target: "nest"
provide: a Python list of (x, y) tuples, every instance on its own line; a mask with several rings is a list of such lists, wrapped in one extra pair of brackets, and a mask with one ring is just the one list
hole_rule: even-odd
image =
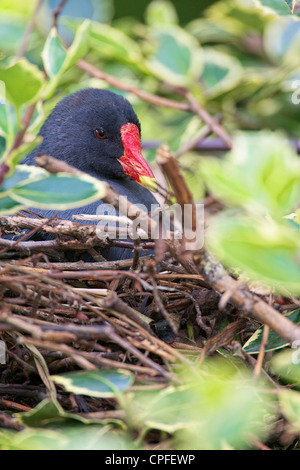
[[(197, 252), (187, 251), (184, 236), (179, 240), (170, 235), (170, 239), (143, 240), (136, 238), (125, 241), (111, 239), (108, 232), (99, 238), (96, 226), (72, 221), (35, 218), (22, 215), (0, 218), (0, 227), (2, 232), (0, 258), (0, 339), (6, 347), (6, 363), (1, 365), (0, 402), (7, 408), (24, 411), (37, 405), (43, 397), (52, 396), (53, 386), (51, 375), (81, 370), (109, 369), (130, 371), (137, 383), (162, 385), (173, 379), (172, 366), (175, 362), (190, 363), (192, 358), (201, 359), (221, 347), (232, 348), (237, 332), (243, 343), (255, 330), (260, 323), (267, 323), (282, 336), (292, 340), (299, 335), (298, 328), (257, 295), (253, 294), (246, 285), (234, 279), (221, 265), (202, 249)], [(180, 206), (193, 202), (175, 160), (170, 155), (162, 163)], [(110, 246), (124, 246), (132, 249), (133, 257), (127, 260), (107, 261), (101, 258), (101, 249)], [(105, 410), (113, 405), (107, 400), (91, 398), (83, 405), (83, 410), (94, 411)], [(73, 411), (76, 407), (71, 394), (59, 389), (58, 399), (66, 410)], [(107, 187), (106, 200), (114, 204), (120, 200), (111, 187)], [(20, 234), (16, 241), (4, 236), (13, 234)], [(93, 261), (84, 261), (83, 253), (88, 253)], [(151, 223), (150, 214), (144, 214), (145, 218)], [(15, 421), (7, 427), (16, 426)]]

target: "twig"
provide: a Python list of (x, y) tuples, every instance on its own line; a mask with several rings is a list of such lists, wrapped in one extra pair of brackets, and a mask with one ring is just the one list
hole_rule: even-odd
[(140, 251), (141, 249), (140, 244), (141, 240), (139, 239), (135, 239), (134, 242), (134, 247), (132, 261), (131, 268), (130, 266), (131, 271), (134, 271), (138, 269), (139, 262), (140, 258)]
[(29, 40), (35, 26), (36, 20), (41, 7), (43, 3), (43, 0), (37, 0), (36, 5), (36, 6), (30, 19), (25, 30), (22, 40), (16, 55), (17, 58), (20, 58), (24, 56), (28, 45)]
[(20, 146), (22, 144), (24, 136), (28, 128), (35, 111), (36, 103), (32, 103), (34, 104), (29, 105), (25, 112), (25, 114), (22, 123), (22, 127), (17, 133), (12, 146), (10, 150), (6, 155), (6, 159), (9, 159), (8, 158), (12, 152), (14, 150)]
[[(128, 271), (106, 270), (93, 270), (73, 271), (65, 271), (67, 272), (62, 271), (58, 272), (46, 271), (43, 273), (39, 270), (35, 270), (29, 267), (22, 266), (18, 265), (9, 265), (10, 268), (15, 271), (30, 275), (37, 276), (42, 280), (47, 281), (57, 279), (57, 280), (61, 279), (94, 280), (104, 279), (105, 277), (113, 279), (127, 277), (128, 277), (141, 282), (148, 276), (144, 273), (139, 274)], [(0, 261), (0, 266), (6, 266), (8, 269), (8, 265)], [(3, 277), (3, 271), (0, 271), (0, 273)], [(17, 288), (17, 285), (14, 287)]]
[[(47, 285), (55, 286), (61, 289), (63, 294), (69, 296), (74, 301), (75, 299), (85, 306), (97, 315), (102, 317), (106, 321), (112, 323), (112, 321), (98, 309), (104, 309), (103, 300), (93, 296), (86, 292), (81, 292), (80, 298), (75, 288), (74, 288), (57, 280), (39, 273), (32, 272), (30, 268), (26, 268), (22, 266), (10, 266), (10, 268), (16, 272), (22, 273), (31, 272), (31, 275)], [(144, 355), (133, 346), (132, 346), (126, 341), (118, 337), (112, 329), (109, 333), (109, 338), (114, 342), (116, 342), (126, 350), (130, 351), (139, 359), (144, 363), (157, 371), (161, 375), (167, 379), (171, 376), (159, 366), (149, 359), (144, 357)], [(182, 357), (158, 339), (148, 334), (146, 330), (141, 328), (140, 331), (142, 335), (143, 332), (149, 342), (144, 345), (152, 349), (154, 353), (158, 353), (157, 345), (159, 344), (165, 349), (172, 353), (171, 357)], [(42, 336), (40, 331), (36, 330), (36, 334), (37, 338), (41, 338)], [(24, 326), (30, 335), (30, 326)], [(156, 343), (151, 347), (150, 340)], [(8, 317), (4, 317), (7, 321)], [(93, 304), (98, 306), (96, 308)]]
[[(85, 269), (88, 270), (113, 270), (121, 270), (130, 267), (132, 264), (132, 259), (117, 260), (115, 261), (93, 262), (86, 262), (82, 261), (74, 262), (53, 262), (49, 263), (37, 262), (22, 260), (22, 265), (24, 266), (33, 267), (37, 269), (47, 270), (51, 269), (54, 271), (81, 271)], [(20, 261), (12, 260), (5, 261), (5, 265), (16, 264), (20, 264)], [(153, 255), (147, 255), (149, 256), (140, 257), (140, 261), (142, 262), (153, 257)], [(0, 241), (1, 244), (1, 238)]]
[(128, 351), (138, 358), (141, 362), (157, 371), (161, 376), (167, 379), (171, 379), (173, 375), (171, 373), (167, 372), (159, 365), (149, 358), (144, 355), (137, 349), (125, 340), (122, 338), (116, 335), (116, 333), (112, 333), (111, 338), (115, 343), (120, 345), (123, 349)]
[(34, 346), (41, 349), (45, 350), (49, 350), (60, 351), (66, 355), (71, 357), (80, 368), (87, 370), (95, 370), (98, 368), (85, 358), (83, 354), (75, 349), (67, 345), (63, 344), (59, 344), (48, 341), (42, 341), (37, 339), (29, 338), (20, 338), (20, 344), (24, 344), (28, 347), (29, 346)]
[(126, 84), (120, 80), (115, 77), (104, 72), (82, 59), (77, 62), (77, 66), (88, 73), (90, 75), (96, 78), (103, 80), (108, 83), (112, 86), (119, 89), (123, 91), (129, 92), (137, 96), (141, 99), (149, 102), (156, 105), (163, 106), (179, 110), (190, 112), (192, 111), (191, 107), (189, 103), (180, 102), (172, 100), (153, 94), (144, 91)]
[(213, 119), (207, 111), (201, 105), (195, 98), (189, 90), (185, 89), (178, 89), (178, 92), (182, 94), (188, 101), (193, 112), (199, 116), (202, 120), (204, 122), (210, 127), (211, 131), (215, 133), (222, 141), (228, 149), (232, 149), (232, 141), (231, 137), (227, 134), (226, 130), (217, 122)]
[(147, 332), (152, 333), (152, 330), (146, 322), (147, 317), (144, 319), (142, 319), (140, 314), (133, 309), (124, 302), (112, 291), (103, 301), (103, 307), (109, 311), (112, 310), (119, 312), (127, 317), (131, 319), (137, 324), (147, 331)]
[[(31, 250), (36, 250), (44, 248), (53, 248), (60, 247), (68, 250), (73, 249), (87, 249), (95, 246), (106, 247), (112, 245), (134, 248), (133, 242), (128, 242), (116, 239), (116, 235), (120, 238), (129, 236), (127, 229), (118, 228), (109, 230), (107, 226), (99, 227), (93, 224), (92, 225), (73, 222), (69, 220), (53, 219), (39, 219), (16, 216), (3, 216), (0, 220), (0, 226), (3, 232), (10, 233), (15, 230), (25, 229), (38, 231), (60, 236), (65, 235), (70, 236), (75, 238), (75, 240), (65, 240), (61, 239), (58, 241), (53, 240), (37, 241), (28, 241), (22, 242), (18, 240), (9, 240), (0, 238), (0, 245), (7, 247), (26, 251)], [(137, 235), (140, 235), (144, 238), (148, 235), (142, 230), (137, 228)], [(147, 243), (140, 242), (142, 247), (146, 247)], [(154, 245), (152, 244), (148, 246), (151, 250)]]
[(67, 1), (68, 0), (61, 0), (58, 6), (53, 12), (53, 22), (52, 27), (53, 27), (57, 28), (57, 24), (58, 18), (62, 11)]
[(260, 375), (262, 368), (264, 358), (267, 345), (270, 328), (266, 323), (263, 328), (263, 333), (261, 342), (258, 356), (254, 369), (253, 374), (254, 372), (254, 376), (258, 377)]
[(23, 430), (24, 428), (20, 423), (19, 421), (18, 421), (10, 415), (6, 413), (1, 412), (0, 415), (0, 427), (4, 429), (9, 429), (14, 431), (14, 432)]
[[(212, 132), (211, 126), (209, 125), (205, 125), (205, 126), (201, 128), (194, 138), (191, 139), (184, 144), (178, 151), (174, 153), (174, 158), (178, 159), (179, 158), (186, 153), (199, 147), (204, 139), (208, 137)], [(220, 123), (223, 116), (219, 115), (218, 114), (215, 118), (215, 122)]]
[(14, 402), (10, 400), (0, 399), (0, 404), (6, 407), (14, 410), (18, 412), (27, 412), (32, 410), (32, 408), (18, 403)]
[(170, 151), (169, 147), (165, 143), (157, 150), (156, 160), (162, 169), (165, 176), (170, 183), (175, 196), (177, 201), (181, 205), (183, 212), (186, 204), (187, 205), (192, 208), (192, 218), (190, 226), (194, 231), (196, 227), (196, 210), (194, 201), (193, 196), (191, 192), (187, 186), (184, 178), (180, 170), (178, 162), (173, 156)]
[(232, 148), (232, 141), (231, 139), (223, 127), (211, 117), (209, 113), (202, 107), (188, 90), (174, 87), (174, 91), (184, 96), (188, 101), (188, 103), (175, 101), (149, 93), (126, 84), (120, 80), (106, 73), (92, 65), (81, 58), (77, 63), (80, 68), (88, 73), (92, 76), (105, 81), (112, 86), (124, 91), (134, 94), (140, 98), (153, 104), (154, 104), (197, 114), (209, 127), (224, 143), (227, 149)]
[[(76, 223), (68, 220), (54, 219), (38, 219), (26, 217), (14, 216), (3, 216), (0, 220), (0, 225), (2, 229), (6, 230), (27, 229), (31, 230), (36, 229), (41, 230), (47, 233), (72, 236), (81, 239), (85, 239), (86, 246), (88, 244), (86, 239), (96, 237), (96, 225), (91, 225)], [(16, 241), (14, 241), (10, 246), (15, 247)], [(4, 245), (6, 243), (4, 238), (1, 243)], [(24, 247), (25, 245), (31, 242), (23, 242)]]
[(208, 283), (218, 292), (222, 294), (225, 292), (228, 293), (228, 300), (248, 314), (252, 316), (261, 322), (267, 325), (274, 331), (291, 343), (296, 340), (300, 340), (300, 327), (292, 322), (287, 318), (279, 313), (272, 307), (259, 298), (258, 296), (254, 295), (248, 290), (241, 287), (236, 280), (231, 277), (225, 270), (223, 266), (206, 252), (201, 259), (199, 265), (199, 269)]
[[(105, 189), (105, 195), (101, 198), (104, 203), (110, 204), (129, 219), (134, 220), (138, 217), (143, 227), (147, 225), (149, 233), (155, 233), (156, 223), (149, 215), (134, 204), (129, 201), (126, 197), (119, 195), (117, 191), (105, 181), (102, 181)], [(83, 172), (62, 161), (44, 154), (36, 156), (35, 162), (37, 165), (42, 167), (51, 173), (66, 172), (71, 174), (80, 175), (84, 174)]]
[(102, 215), (94, 215), (86, 214), (82, 213), (84, 214), (80, 214), (74, 215), (72, 216), (73, 220), (88, 220), (99, 221), (114, 222), (128, 226), (132, 226), (132, 219), (131, 221), (128, 217), (122, 216)]

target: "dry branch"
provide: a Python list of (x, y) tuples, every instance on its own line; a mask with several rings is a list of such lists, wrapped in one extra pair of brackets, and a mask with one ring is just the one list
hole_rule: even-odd
[(196, 210), (194, 201), (193, 196), (191, 192), (187, 186), (184, 178), (182, 174), (177, 160), (173, 156), (170, 151), (169, 147), (165, 143), (157, 150), (156, 160), (163, 172), (165, 176), (171, 185), (173, 191), (177, 201), (181, 206), (184, 214), (185, 204), (192, 208), (192, 217), (191, 226), (193, 230), (195, 230), (196, 224)]
[[(213, 351), (221, 345), (227, 348), (238, 329), (244, 327), (250, 316), (267, 325), (290, 342), (300, 338), (300, 329), (265, 302), (231, 277), (221, 265), (204, 252), (196, 254), (185, 249), (185, 240), (168, 240), (168, 252), (164, 243), (160, 243), (157, 257), (139, 257), (139, 247), (154, 248), (153, 242), (110, 240), (108, 231), (102, 241), (97, 237), (96, 226), (61, 220), (13, 216), (0, 218), (0, 226), (3, 233), (31, 230), (40, 231), (57, 236), (56, 239), (44, 241), (27, 241), (26, 237), (16, 241), (0, 239), (0, 243), (6, 256), (23, 256), (33, 251), (41, 253), (28, 259), (19, 258), (0, 262), (0, 337), (7, 341), (9, 354), (9, 369), (18, 371), (24, 382), (38, 371), (49, 392), (51, 387), (47, 370), (51, 371), (80, 368), (91, 370), (101, 367), (130, 370), (137, 376), (160, 383), (173, 378), (169, 370), (169, 363), (176, 361), (189, 364), (189, 360), (178, 351), (176, 347), (198, 355)], [(103, 72), (81, 59), (77, 65), (87, 73), (153, 104), (196, 114), (206, 124), (190, 145), (182, 148), (183, 152), (211, 133), (216, 133), (221, 150), (231, 148), (231, 138), (217, 120), (213, 118), (187, 90), (173, 90), (186, 101), (175, 101), (137, 89)], [(134, 248), (134, 259), (109, 262), (57, 262), (54, 253), (113, 245)], [(193, 207), (191, 226), (196, 227), (195, 204), (177, 163), (167, 147), (161, 147), (157, 160), (173, 191), (179, 205), (183, 208), (187, 203)], [(130, 221), (139, 216), (146, 220), (149, 235), (153, 226), (153, 219), (115, 191), (110, 185), (103, 181), (105, 192), (103, 202), (113, 205), (121, 215), (116, 220), (130, 226)], [(38, 155), (35, 163), (53, 173), (63, 172), (81, 174), (78, 170), (61, 161), (45, 155)], [(223, 301), (223, 309), (231, 321), (226, 329), (218, 335), (211, 337), (212, 327), (220, 309), (219, 296), (237, 307), (237, 311)], [(44, 391), (13, 385), (10, 388), (12, 395), (19, 393), (31, 400), (38, 400), (45, 397)], [(164, 322), (172, 333), (171, 346), (157, 336), (152, 327)], [(187, 320), (198, 331), (192, 344), (183, 344), (182, 336)], [(13, 148), (20, 144), (33, 115), (34, 107), (29, 107), (25, 115), (24, 127), (17, 135)], [(218, 299), (216, 305), (208, 308), (209, 301), (201, 303), (203, 288)], [(66, 1), (62, 0), (54, 15), (54, 26)], [(33, 359), (33, 363), (27, 363), (24, 346)], [(0, 394), (7, 390), (0, 383)], [(205, 341), (208, 347), (201, 348)]]
[(183, 111), (194, 113), (199, 116), (204, 123), (208, 125), (209, 129), (217, 135), (229, 150), (232, 146), (232, 141), (230, 137), (222, 126), (210, 116), (210, 114), (202, 107), (188, 90), (180, 88), (173, 87), (173, 90), (186, 98), (187, 102), (182, 102), (176, 101), (152, 94), (126, 84), (117, 78), (106, 73), (84, 60), (82, 59), (77, 62), (77, 66), (92, 76), (108, 83), (112, 86), (119, 89), (133, 94), (144, 100), (156, 105), (163, 106)]
[(248, 315), (252, 316), (262, 323), (267, 325), (274, 331), (291, 343), (296, 340), (300, 340), (300, 327), (278, 312), (271, 306), (256, 295), (252, 294), (247, 288), (242, 286), (233, 278), (227, 273), (223, 266), (210, 255), (205, 253), (199, 265), (199, 269), (205, 279), (215, 290), (221, 294), (225, 294), (227, 299), (239, 308), (243, 312)]
[[(106, 182), (102, 180), (105, 190), (105, 194), (102, 198), (103, 202), (111, 205), (121, 213), (130, 219), (135, 220), (137, 216), (142, 221), (146, 222), (150, 233), (155, 230), (155, 223), (148, 214), (132, 203), (125, 197), (118, 194), (116, 190)], [(37, 156), (35, 161), (37, 165), (42, 167), (51, 173), (64, 172), (77, 175), (84, 174), (81, 171), (67, 164), (67, 163), (50, 156), (42, 154)]]

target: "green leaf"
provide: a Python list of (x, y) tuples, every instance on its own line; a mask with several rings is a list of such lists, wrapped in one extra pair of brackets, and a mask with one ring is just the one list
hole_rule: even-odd
[(270, 402), (261, 396), (259, 389), (243, 369), (236, 368), (224, 360), (220, 361), (205, 361), (202, 368), (186, 367), (177, 373), (183, 385), (172, 386), (160, 391), (137, 392), (129, 404), (129, 416), (136, 420), (137, 424), (147, 429), (157, 429), (174, 434), (174, 439), (178, 448), (182, 450), (192, 449), (211, 450), (222, 449), (226, 444), (235, 448), (245, 448), (246, 443), (249, 439), (249, 432), (259, 433), (262, 437), (265, 432), (263, 422), (263, 417)]
[(259, 0), (259, 3), (264, 7), (266, 7), (266, 11), (271, 10), (275, 12), (277, 14), (281, 16), (289, 15), (291, 13), (291, 9), (289, 5), (290, 4), (294, 3), (294, 0)]
[(0, 82), (0, 107), (5, 104), (6, 100), (6, 95), (5, 86), (4, 82)]
[(18, 108), (22, 105), (34, 101), (44, 84), (44, 77), (42, 72), (34, 65), (27, 61), (27, 59), (21, 59), (8, 66), (0, 66), (0, 80), (4, 81), (6, 89), (6, 97)]
[(44, 169), (34, 166), (28, 165), (22, 164), (24, 165), (18, 165), (4, 180), (0, 188), (0, 197), (3, 197), (10, 190), (17, 186), (26, 182), (30, 182), (30, 180), (34, 180), (38, 178), (44, 178), (48, 173)]
[(90, 34), (91, 22), (86, 19), (82, 23), (78, 28), (75, 35), (74, 39), (71, 45), (67, 51), (67, 56), (63, 66), (63, 72), (65, 72), (71, 68), (80, 59), (86, 54), (88, 50)]
[[(75, 176), (63, 173), (56, 174), (48, 174), (42, 177), (37, 177), (37, 179), (29, 182), (26, 181), (9, 190), (9, 195), (19, 203), (34, 207), (43, 209), (51, 207), (62, 210), (69, 208), (82, 206), (100, 199), (105, 196), (105, 187), (101, 181), (87, 175), (79, 176)], [(58, 193), (57, 187), (60, 188)]]
[[(262, 339), (263, 331), (263, 326), (262, 326), (256, 330), (254, 334), (250, 337), (243, 347), (244, 351), (249, 354), (258, 354), (260, 347)], [(266, 347), (266, 351), (272, 351), (280, 349), (285, 347), (289, 345), (289, 342), (288, 342), (278, 334), (271, 330), (268, 337), (268, 342)], [(286, 314), (285, 316), (296, 325), (300, 325), (300, 309), (298, 309), (293, 311)]]
[(63, 74), (69, 70), (78, 60), (84, 56), (88, 49), (88, 45), (90, 30), (90, 20), (85, 20), (77, 29), (73, 42), (69, 48), (66, 50), (61, 41), (57, 36), (56, 29), (52, 28), (46, 41), (42, 55), (44, 66), (50, 79), (50, 80), (45, 91), (45, 96), (47, 97), (53, 93), (59, 82)]
[[(30, 153), (41, 143), (42, 139), (41, 137), (37, 137), (34, 141), (26, 143), (23, 143), (9, 154), (8, 158), (7, 155), (8, 154), (4, 154), (0, 161), (0, 165), (3, 161), (4, 162), (10, 167), (10, 171), (7, 176), (8, 177), (12, 175), (12, 173), (15, 169), (16, 165), (22, 161), (24, 157)], [(3, 187), (0, 189), (3, 190)]]
[[(25, 207), (35, 207), (43, 209), (50, 208), (64, 209), (82, 206), (103, 198), (106, 192), (104, 184), (99, 180), (88, 175), (84, 175), (76, 176), (64, 173), (50, 174), (44, 169), (26, 165), (18, 165), (4, 180), (0, 190), (0, 211), (2, 214), (15, 212)], [(23, 153), (28, 153), (20, 147)], [(58, 193), (57, 189), (58, 185), (60, 189)]]
[(90, 22), (89, 20), (85, 20), (76, 31), (75, 37), (71, 46), (67, 49), (64, 47), (59, 37), (58, 37), (56, 28), (52, 28), (46, 41), (42, 54), (43, 61), (45, 69), (49, 77), (52, 78), (61, 75), (74, 65), (87, 51), (88, 41), (89, 36)]
[(189, 387), (182, 386), (181, 388), (169, 387), (161, 391), (151, 392), (137, 392), (134, 399), (132, 412), (136, 415), (136, 419), (141, 419), (143, 425), (150, 429), (158, 429), (166, 432), (173, 433), (179, 430), (188, 427), (191, 423), (188, 416), (188, 412), (190, 408), (190, 404), (188, 400), (188, 395)]
[(300, 20), (291, 17), (289, 18), (281, 18), (269, 24), (265, 31), (264, 38), (264, 47), (267, 54), (275, 63), (288, 67), (289, 65), (294, 70), (300, 66)]
[(0, 106), (0, 135), (5, 140), (5, 144), (3, 154), (3, 156), (6, 150), (12, 147), (17, 131), (17, 126), (14, 109), (11, 104), (10, 105), (7, 101), (6, 105)]
[(122, 31), (105, 24), (101, 24), (96, 22), (92, 22), (90, 37), (90, 43), (92, 48), (96, 50), (100, 57), (103, 57), (120, 61), (134, 64), (138, 66), (144, 61), (140, 48), (137, 43), (134, 41)]
[[(57, 418), (72, 414), (65, 413), (63, 409), (57, 401), (48, 399), (44, 399), (46, 400), (41, 401), (37, 406), (28, 412), (20, 413), (17, 415), (22, 423), (22, 424), (33, 427), (39, 426), (43, 427), (49, 425), (53, 420), (57, 420)], [(77, 415), (74, 415), (75, 420)]]
[[(208, 24), (205, 25), (203, 33), (198, 29), (200, 35), (196, 34), (199, 38), (208, 31), (206, 27), (213, 28), (213, 33), (217, 32), (221, 32), (221, 42), (231, 37), (243, 42), (244, 38), (250, 35), (257, 33), (261, 34), (268, 23), (277, 17), (276, 13), (270, 8), (262, 6), (262, 3), (273, 2), (281, 3), (286, 8), (287, 14), (290, 14), (289, 10), (282, 0), (264, 0), (261, 2), (258, 0), (226, 0), (226, 2), (219, 1), (212, 4), (205, 12), (205, 20), (208, 20)], [(208, 41), (210, 40), (208, 35)]]
[[(190, 403), (189, 416), (192, 424), (186, 433), (179, 433), (187, 449), (221, 449), (227, 446), (236, 449), (246, 449), (249, 445), (249, 433), (262, 438), (268, 433), (265, 420), (270, 414), (272, 403), (271, 395), (262, 393), (265, 387), (263, 380), (255, 384), (246, 370), (236, 364), (232, 364), (224, 360), (207, 361), (205, 371), (202, 376), (195, 370), (190, 379), (193, 388), (190, 397)], [(188, 381), (188, 369), (186, 369), (183, 380)], [(193, 424), (193, 420), (197, 421), (196, 427)]]
[[(242, 173), (238, 166), (234, 167), (228, 157), (222, 161), (221, 160), (214, 158), (203, 160), (201, 167), (202, 178), (205, 182), (210, 192), (218, 199), (230, 205), (245, 206), (252, 201), (252, 192), (250, 187), (244, 185), (240, 177), (241, 173)], [(230, 177), (231, 175), (231, 184), (229, 184)]]
[(110, 432), (111, 428), (107, 425), (99, 425), (99, 420), (86, 419), (85, 417), (75, 414), (65, 412), (58, 402), (53, 400), (45, 399), (29, 412), (17, 414), (17, 418), (22, 424), (26, 426), (23, 431), (16, 433), (8, 431), (0, 432), (0, 449), (5, 450), (9, 449), (22, 450), (84, 450), (133, 449), (135, 447), (128, 439), (124, 439), (122, 434), (114, 435)]
[(21, 0), (1, 0), (1, 11), (6, 13), (11, 12), (15, 13), (17, 12), (24, 17), (29, 19), (31, 16), (34, 10), (35, 6), (33, 3), (29, 2), (25, 2), (25, 3)]
[(42, 54), (43, 64), (47, 74), (51, 78), (57, 75), (61, 70), (64, 64), (67, 55), (67, 51), (63, 46), (57, 34), (57, 28), (52, 28), (46, 41)]
[(0, 199), (0, 215), (3, 216), (1, 215), (13, 214), (27, 207), (25, 204), (21, 204), (19, 203), (9, 196), (1, 196)]
[(150, 3), (146, 9), (145, 16), (146, 23), (150, 26), (153, 27), (164, 25), (167, 26), (177, 24), (179, 22), (176, 10), (172, 2), (164, 0), (155, 0)]
[[(24, 17), (22, 22), (18, 14), (17, 16), (15, 12), (7, 12), (3, 11), (2, 4), (2, 0), (1, 3), (0, 31), (0, 50), (4, 52), (9, 56), (14, 55), (21, 42), (24, 35), (24, 30), (26, 26), (26, 20)], [(33, 37), (35, 34), (33, 31)]]
[(113, 434), (108, 426), (93, 425), (87, 426), (79, 426), (64, 427), (58, 430), (44, 429), (29, 429), (16, 433), (9, 431), (0, 431), (0, 449), (3, 450), (98, 450), (109, 451), (136, 450), (136, 446), (121, 434), (117, 435)]
[(193, 152), (189, 152), (180, 158), (180, 162), (183, 175), (188, 186), (193, 195), (195, 202), (202, 202), (205, 195), (205, 187), (200, 169), (200, 165), (199, 156)]
[(297, 391), (284, 389), (280, 389), (278, 397), (279, 397), (280, 409), (284, 416), (289, 422), (292, 426), (293, 431), (299, 432), (300, 428), (300, 393)]
[(187, 25), (185, 29), (192, 35), (199, 39), (200, 43), (203, 44), (214, 42), (219, 43), (225, 43), (237, 40), (239, 40), (242, 32), (240, 27), (234, 19), (228, 16), (225, 20), (219, 19), (216, 21), (213, 17), (212, 19), (208, 18), (198, 18), (192, 21)]
[(182, 28), (174, 26), (162, 27), (153, 31), (152, 35), (156, 44), (156, 51), (149, 59), (147, 63), (148, 67), (152, 73), (160, 79), (178, 86), (186, 86), (191, 84), (195, 84), (201, 73), (203, 66), (203, 55), (199, 45), (195, 38), (187, 33)]
[(102, 371), (97, 370), (93, 371), (86, 371), (70, 373), (52, 376), (52, 380), (57, 383), (64, 386), (67, 391), (80, 395), (106, 398), (111, 397), (115, 397), (118, 392), (122, 392), (128, 389), (132, 385), (133, 379), (132, 374), (124, 371), (112, 371), (104, 370)]
[[(90, 418), (87, 418), (78, 414), (66, 412), (56, 400), (51, 400), (47, 398), (42, 401), (35, 407), (31, 410), (27, 412), (19, 413), (16, 415), (19, 421), (26, 426), (33, 427), (47, 428), (57, 426), (75, 425), (82, 424), (95, 424), (97, 423), (106, 424), (109, 420), (102, 420)], [(117, 420), (110, 420), (110, 422), (114, 422), (118, 424)]]
[(293, 383), (295, 388), (299, 389), (300, 385), (300, 366), (299, 341), (296, 341), (291, 345), (295, 347), (292, 349), (286, 349), (278, 354), (274, 355), (271, 361), (271, 366), (272, 372), (282, 378), (285, 382), (290, 384)]
[(295, 6), (298, 2), (298, 0), (284, 0), (286, 4), (287, 4), (293, 14)]
[[(0, 136), (5, 137), (7, 136), (8, 130), (7, 111), (6, 106), (2, 105), (0, 105)], [(3, 82), (0, 82), (0, 86), (1, 88), (1, 83), (4, 84)]]
[(294, 12), (294, 9), (297, 2), (298, 4), (298, 0), (285, 0), (285, 4), (286, 2), (289, 7), (292, 13)]
[(299, 238), (297, 232), (283, 222), (279, 223), (269, 219), (239, 215), (229, 212), (215, 218), (209, 228), (206, 238), (208, 247), (223, 264), (232, 269), (238, 268), (245, 272), (249, 278), (262, 281), (270, 285), (278, 292), (286, 294), (286, 290), (296, 293), (300, 293), (300, 265), (298, 260), (299, 244)]
[(224, 202), (238, 207), (249, 208), (253, 211), (257, 211), (263, 214), (269, 213), (278, 216), (282, 216), (292, 211), (300, 197), (300, 163), (296, 153), (285, 138), (276, 133), (261, 132), (254, 133), (240, 133), (234, 138), (233, 149), (223, 160), (212, 158), (204, 160), (202, 166), (203, 177), (212, 194)]
[[(116, 418), (87, 418), (86, 416), (74, 413), (66, 412), (56, 400), (51, 400), (47, 398), (42, 401), (35, 407), (31, 410), (27, 412), (18, 413), (15, 415), (19, 422), (26, 427), (44, 429), (56, 429), (63, 433), (65, 429), (74, 430), (74, 431), (79, 428), (84, 432), (91, 428), (95, 428), (95, 426), (100, 424), (104, 434), (109, 430), (109, 426), (105, 426), (108, 424), (112, 424), (120, 428), (125, 428), (121, 420)], [(84, 427), (81, 425), (87, 425)]]
[(237, 86), (243, 74), (243, 70), (238, 60), (226, 54), (220, 52), (212, 48), (203, 48), (204, 56), (204, 68), (201, 77), (201, 81), (204, 87), (206, 96), (210, 98), (215, 97)]

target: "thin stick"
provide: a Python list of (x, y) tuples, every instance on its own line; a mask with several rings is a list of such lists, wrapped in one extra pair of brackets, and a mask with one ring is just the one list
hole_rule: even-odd
[(25, 114), (22, 123), (22, 127), (17, 133), (13, 143), (12, 147), (8, 153), (6, 159), (8, 159), (8, 158), (12, 152), (14, 150), (20, 146), (22, 144), (24, 136), (28, 128), (35, 111), (36, 103), (32, 103), (34, 104), (29, 105), (25, 112)]
[(77, 66), (84, 70), (92, 76), (105, 81), (111, 85), (121, 90), (129, 92), (144, 100), (156, 105), (169, 107), (175, 109), (194, 113), (198, 115), (209, 127), (224, 143), (227, 149), (231, 149), (232, 145), (232, 141), (231, 139), (223, 127), (211, 117), (209, 113), (201, 106), (189, 91), (184, 89), (174, 88), (174, 91), (184, 96), (188, 101), (188, 103), (175, 101), (152, 94), (131, 86), (124, 83), (120, 80), (104, 72), (82, 59), (77, 62)]
[(67, 1), (68, 0), (61, 0), (60, 4), (58, 6), (53, 12), (53, 22), (52, 27), (58, 28), (57, 27), (58, 18), (62, 11)]
[[(120, 270), (132, 266), (132, 259), (117, 260), (115, 261), (91, 262), (86, 262), (82, 261), (74, 262), (37, 262), (37, 263), (30, 261), (22, 260), (22, 265), (38, 269), (42, 269), (49, 271), (49, 269), (56, 271), (82, 271), (83, 269), (92, 270), (104, 270), (109, 269)], [(15, 260), (7, 260), (4, 265), (16, 264), (20, 264), (20, 262)], [(140, 257), (140, 261), (142, 262), (151, 258), (153, 255), (148, 256)], [(201, 275), (196, 277), (201, 278)], [(171, 275), (168, 276), (172, 277)]]
[(192, 194), (188, 187), (182, 174), (180, 170), (179, 163), (173, 156), (170, 151), (169, 147), (165, 143), (157, 150), (156, 160), (163, 172), (165, 176), (171, 185), (173, 191), (177, 201), (181, 207), (184, 214), (185, 205), (186, 205), (192, 208), (191, 221), (191, 227), (194, 231), (196, 227), (196, 209)]
[(282, 337), (286, 339), (291, 343), (296, 340), (300, 340), (300, 327), (278, 312), (274, 308), (246, 289), (243, 289), (236, 280), (231, 277), (225, 270), (223, 266), (207, 253), (205, 253), (199, 266), (200, 271), (203, 275), (206, 281), (218, 292), (222, 294), (226, 293), (228, 296), (228, 300), (238, 307), (242, 309), (247, 313), (268, 326)]
[[(102, 182), (105, 188), (105, 196), (101, 197), (104, 203), (110, 204), (121, 213), (132, 220), (134, 220), (138, 217), (143, 227), (147, 225), (149, 233), (155, 233), (156, 222), (148, 215), (148, 213), (142, 210), (137, 206), (129, 201), (126, 197), (119, 195), (117, 191), (105, 181)], [(80, 175), (84, 174), (83, 172), (60, 160), (44, 154), (41, 154), (36, 157), (35, 161), (36, 165), (40, 166), (51, 173), (66, 172), (71, 174)]]
[[(205, 125), (205, 126), (201, 128), (194, 138), (191, 139), (182, 146), (178, 151), (174, 153), (174, 158), (178, 159), (179, 158), (186, 153), (192, 150), (193, 150), (200, 145), (203, 140), (209, 136), (212, 132), (211, 126), (209, 125)], [(219, 115), (215, 117), (215, 122), (220, 123), (222, 117), (223, 116)]]
[(188, 100), (192, 109), (211, 129), (224, 143), (228, 149), (232, 149), (232, 140), (223, 127), (211, 117), (209, 113), (205, 110), (189, 91), (185, 91), (184, 95)]
[(175, 109), (183, 111), (191, 112), (191, 107), (189, 103), (181, 102), (169, 99), (153, 94), (144, 91), (126, 84), (117, 78), (106, 73), (97, 68), (86, 61), (82, 59), (77, 62), (77, 66), (88, 73), (90, 75), (96, 78), (103, 80), (108, 83), (112, 86), (119, 89), (123, 91), (129, 92), (137, 96), (141, 99), (160, 106), (164, 106)]
[(254, 372), (254, 376), (258, 377), (261, 373), (264, 358), (269, 336), (270, 327), (266, 324), (265, 324), (263, 328), (263, 333), (258, 356), (254, 369), (253, 374)]
[(29, 40), (35, 26), (36, 20), (41, 7), (43, 3), (43, 0), (37, 0), (36, 6), (30, 19), (28, 23), (23, 36), (22, 41), (16, 55), (17, 58), (20, 58), (24, 56), (28, 45)]

